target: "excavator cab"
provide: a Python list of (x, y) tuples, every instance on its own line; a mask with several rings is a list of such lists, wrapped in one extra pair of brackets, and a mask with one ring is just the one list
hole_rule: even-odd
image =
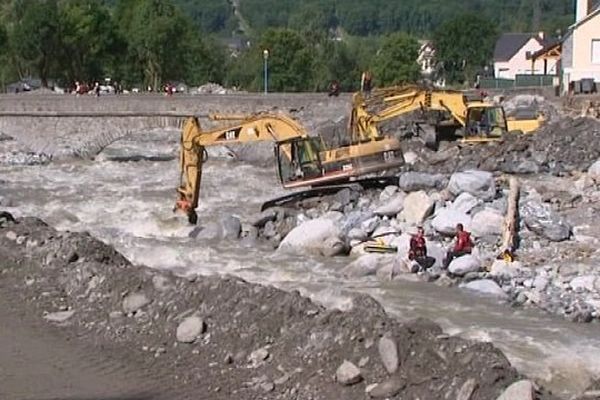
[(463, 141), (468, 142), (480, 142), (500, 140), (502, 136), (507, 132), (507, 123), (503, 108), (498, 106), (480, 103), (482, 104), (472, 104), (468, 106), (464, 130)]
[(310, 137), (299, 137), (275, 143), (275, 154), (278, 164), (278, 171), (279, 177), (284, 187), (295, 187), (304, 182), (317, 179), (323, 177), (323, 169), (319, 154), (321, 150), (322, 145), (318, 138)]

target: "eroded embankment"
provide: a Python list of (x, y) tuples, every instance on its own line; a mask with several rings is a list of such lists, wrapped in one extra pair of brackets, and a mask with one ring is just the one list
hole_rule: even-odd
[[(163, 377), (163, 388), (192, 388), (196, 398), (364, 399), (367, 388), (372, 397), (439, 399), (497, 399), (507, 387), (521, 378), (500, 351), (488, 343), (477, 343), (445, 335), (436, 324), (423, 320), (402, 324), (386, 315), (381, 306), (369, 297), (357, 297), (351, 311), (327, 310), (294, 292), (289, 293), (270, 287), (248, 283), (236, 278), (206, 277), (183, 279), (133, 265), (115, 250), (85, 233), (59, 232), (35, 218), (23, 218), (13, 222), (7, 214), (0, 225), (0, 293), (13, 299), (10, 305), (42, 316), (59, 330), (88, 343), (91, 354), (101, 351), (116, 351), (152, 374)], [(526, 389), (528, 398), (549, 399), (554, 398), (540, 389), (534, 396), (529, 382), (521, 382), (515, 389)]]

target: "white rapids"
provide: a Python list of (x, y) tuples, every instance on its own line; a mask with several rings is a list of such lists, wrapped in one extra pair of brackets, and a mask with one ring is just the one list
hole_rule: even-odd
[[(502, 349), (510, 360), (520, 371), (545, 383), (558, 394), (566, 398), (579, 392), (600, 375), (600, 337), (597, 324), (579, 325), (534, 310), (514, 309), (490, 299), (475, 297), (455, 288), (447, 288), (427, 283), (405, 281), (381, 282), (372, 279), (348, 280), (336, 272), (349, 261), (345, 258), (300, 257), (281, 254), (266, 246), (244, 247), (238, 242), (205, 242), (188, 238), (191, 228), (183, 218), (172, 213), (179, 176), (177, 154), (178, 132), (156, 132), (151, 135), (135, 135), (111, 145), (96, 161), (66, 160), (43, 166), (0, 166), (0, 195), (11, 200), (11, 207), (3, 207), (17, 216), (37, 216), (61, 230), (87, 231), (116, 248), (132, 261), (152, 268), (173, 270), (180, 274), (232, 274), (253, 282), (269, 284), (288, 290), (296, 290), (327, 306), (344, 309), (351, 304), (351, 294), (358, 291), (372, 295), (382, 303), (387, 311), (402, 319), (425, 317), (436, 321), (448, 332), (477, 340), (490, 341)], [(199, 225), (232, 214), (244, 220), (257, 213), (262, 202), (286, 193), (280, 187), (274, 170), (221, 159), (208, 161), (203, 176), (199, 212)], [(120, 156), (120, 160), (135, 159), (143, 161), (113, 162), (110, 154)]]

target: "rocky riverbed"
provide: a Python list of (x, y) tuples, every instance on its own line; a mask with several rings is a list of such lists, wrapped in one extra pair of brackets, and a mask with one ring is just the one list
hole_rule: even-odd
[[(600, 255), (593, 245), (598, 240), (583, 233), (590, 225), (576, 225), (581, 219), (572, 222), (558, 210), (590, 207), (586, 217), (597, 217), (593, 207), (597, 200), (598, 162), (585, 174), (571, 180), (572, 186), (566, 190), (540, 192), (525, 179), (519, 202), (518, 241), (517, 260), (512, 262), (496, 259), (501, 250), (499, 246), (507, 207), (508, 184), (504, 176), (478, 170), (467, 170), (450, 175), (409, 172), (400, 174), (397, 185), (391, 185), (382, 190), (345, 189), (335, 195), (303, 201), (294, 207), (267, 210), (239, 231), (244, 240), (253, 240), (256, 236), (270, 241), (279, 251), (314, 252), (327, 256), (349, 255), (348, 265), (338, 273), (352, 277), (375, 276), (380, 279), (407, 279), (407, 274), (416, 273), (414, 279), (455, 286), (497, 298), (514, 306), (533, 306), (578, 322), (589, 322), (600, 319), (600, 272), (595, 266)], [(410, 236), (422, 224), (428, 238), (428, 253), (437, 260), (431, 269), (418, 272), (407, 258)], [(457, 223), (462, 223), (473, 235), (476, 245), (472, 254), (454, 260), (446, 270), (441, 267)], [(366, 254), (363, 247), (376, 239), (397, 249), (397, 254)], [(565, 256), (578, 254), (577, 258), (569, 259)]]
[(10, 296), (12, 306), (34, 313), (60, 331), (75, 333), (79, 339), (90, 344), (89, 351), (119, 351), (148, 371), (161, 371), (167, 388), (194, 389), (208, 398), (330, 399), (341, 395), (348, 399), (380, 398), (553, 399), (552, 395), (514, 370), (500, 351), (489, 344), (472, 342), (444, 334), (438, 326), (426, 320), (401, 323), (389, 317), (374, 300), (366, 296), (356, 296), (351, 310), (344, 312), (326, 309), (295, 293), (288, 293), (266, 286), (250, 284), (238, 278), (198, 276), (185, 279), (133, 265), (115, 250), (85, 233), (58, 232), (37, 218), (14, 218), (5, 212), (0, 221), (0, 282), (3, 297)]

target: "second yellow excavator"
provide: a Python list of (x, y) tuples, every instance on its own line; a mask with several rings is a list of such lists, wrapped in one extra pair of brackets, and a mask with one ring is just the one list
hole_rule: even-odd
[(175, 210), (183, 211), (187, 216), (190, 223), (195, 224), (198, 218), (195, 210), (198, 205), (202, 168), (206, 158), (206, 147), (210, 146), (263, 141), (272, 141), (274, 144), (278, 175), (284, 188), (317, 187), (346, 182), (368, 174), (389, 170), (403, 165), (404, 161), (400, 143), (396, 138), (384, 137), (379, 135), (344, 146), (333, 148), (327, 148), (319, 137), (309, 136), (304, 127), (293, 119), (285, 115), (260, 113), (251, 115), (212, 115), (208, 117), (214, 121), (232, 121), (228, 126), (206, 131), (202, 131), (198, 117), (187, 118), (182, 131), (180, 157), (180, 182)]
[(517, 131), (524, 133), (532, 132), (542, 124), (543, 118), (520, 120), (507, 119), (503, 107), (495, 104), (477, 100), (468, 100), (464, 92), (452, 90), (431, 89), (414, 85), (377, 89), (371, 96), (366, 98), (359, 92), (354, 95), (350, 125), (351, 136), (356, 139), (368, 138), (380, 135), (378, 126), (383, 122), (416, 111), (421, 111), (426, 119), (417, 124), (422, 137), (428, 147), (436, 147), (439, 140), (438, 134), (442, 131), (458, 133), (462, 142), (470, 143), (494, 141), (500, 140), (502, 136), (508, 132)]

